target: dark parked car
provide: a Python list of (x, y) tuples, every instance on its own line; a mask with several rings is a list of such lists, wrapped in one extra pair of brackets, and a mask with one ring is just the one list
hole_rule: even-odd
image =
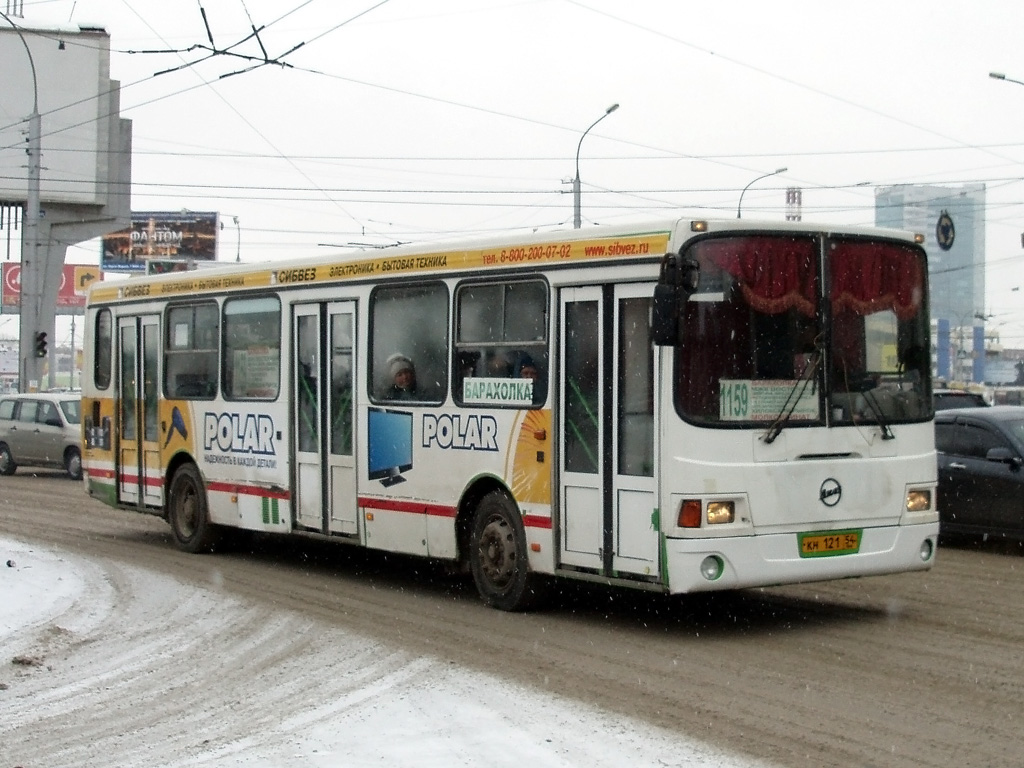
[(933, 393), (933, 406), (935, 411), (957, 408), (980, 407), (988, 407), (988, 403), (981, 394), (960, 390), (935, 390)]
[(938, 453), (938, 488), (937, 501), (942, 532), (979, 534), (1024, 538), (1024, 406), (995, 406), (983, 408), (969, 408), (941, 411), (935, 415), (936, 445)]

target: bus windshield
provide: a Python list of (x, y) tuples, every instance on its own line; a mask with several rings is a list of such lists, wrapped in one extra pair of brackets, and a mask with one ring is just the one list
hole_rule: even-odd
[(675, 394), (677, 409), (684, 418), (695, 423), (732, 427), (785, 422), (788, 426), (878, 423), (888, 434), (888, 424), (926, 419), (931, 415), (928, 309), (925, 300), (926, 265), (924, 251), (905, 243), (874, 239), (760, 234), (706, 238), (692, 244), (685, 254), (700, 263), (700, 285), (683, 307), (681, 341), (676, 355)]

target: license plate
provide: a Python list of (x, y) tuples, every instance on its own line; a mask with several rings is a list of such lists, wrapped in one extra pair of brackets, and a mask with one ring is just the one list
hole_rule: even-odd
[(817, 532), (798, 534), (800, 557), (819, 557), (849, 554), (859, 552), (862, 530), (845, 530), (843, 531)]

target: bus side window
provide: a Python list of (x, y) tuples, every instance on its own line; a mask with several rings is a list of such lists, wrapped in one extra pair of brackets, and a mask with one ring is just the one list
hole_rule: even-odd
[(164, 390), (168, 398), (211, 399), (216, 395), (218, 378), (218, 355), (220, 327), (218, 306), (213, 301), (199, 304), (179, 305), (168, 308), (164, 352)]
[[(547, 400), (548, 348), (547, 340), (548, 296), (546, 284), (540, 280), (465, 285), (459, 286), (456, 302), (456, 364), (453, 380), (453, 398), (461, 405), (524, 407), (541, 405)], [(530, 388), (495, 390), (484, 381), (475, 386), (473, 379), (492, 380), (518, 379), (530, 381)], [(512, 399), (502, 400), (494, 392), (514, 392)]]
[(112, 315), (110, 309), (101, 309), (96, 314), (94, 339), (93, 382), (97, 389), (106, 390), (111, 384), (113, 334)]
[(224, 305), (223, 382), (225, 399), (275, 400), (280, 393), (281, 311), (279, 299), (274, 296), (226, 300)]
[[(380, 287), (372, 293), (370, 305), (370, 397), (377, 402), (407, 401), (438, 404), (444, 400), (448, 389), (448, 292), (445, 284), (432, 283), (412, 286)], [(411, 391), (395, 386), (395, 373), (408, 369), (410, 362), (415, 374), (415, 388)]]

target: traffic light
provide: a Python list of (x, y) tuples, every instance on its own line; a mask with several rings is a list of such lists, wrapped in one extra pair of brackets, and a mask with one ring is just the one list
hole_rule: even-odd
[(42, 358), (46, 356), (47, 352), (47, 332), (37, 332), (35, 336), (35, 356), (38, 358)]

